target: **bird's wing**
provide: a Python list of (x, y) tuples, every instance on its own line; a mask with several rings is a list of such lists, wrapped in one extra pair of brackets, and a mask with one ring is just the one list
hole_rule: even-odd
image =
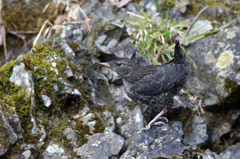
[(186, 72), (184, 65), (180, 64), (170, 64), (168, 65), (163, 67), (159, 67), (155, 73), (153, 74), (144, 76), (143, 78), (136, 83), (137, 89), (136, 88), (136, 93), (146, 95), (157, 95), (167, 91), (175, 86), (178, 79), (183, 76)]

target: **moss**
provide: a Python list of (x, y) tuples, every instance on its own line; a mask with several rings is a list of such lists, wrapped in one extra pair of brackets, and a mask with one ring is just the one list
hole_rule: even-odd
[(164, 4), (164, 6), (169, 7), (173, 7), (174, 3), (175, 5), (175, 0), (166, 0)]
[(226, 80), (225, 78), (224, 91), (229, 93), (229, 95), (225, 98), (224, 99), (224, 100), (219, 99), (220, 103), (219, 101), (220, 106), (225, 107), (233, 107), (238, 105), (240, 93), (240, 86), (238, 86), (237, 82), (232, 80), (228, 78)]
[[(48, 0), (38, 1), (31, 1), (27, 3), (25, 1), (19, 0), (14, 0), (12, 1), (3, 3), (2, 10), (3, 19), (4, 26), (10, 30), (19, 31), (28, 31), (30, 30), (38, 32), (43, 24), (46, 20), (53, 22), (59, 14), (63, 8), (62, 4), (60, 6), (56, 8), (56, 5)], [(48, 7), (46, 8), (47, 3)], [(41, 11), (46, 10), (43, 12)]]
[(103, 132), (105, 128), (105, 127), (102, 123), (100, 119), (97, 117), (96, 118), (92, 119), (96, 121), (95, 125), (94, 126), (95, 130), (92, 132), (97, 133), (103, 133)]
[[(79, 90), (87, 102), (88, 106), (93, 108), (94, 104), (90, 98), (92, 93), (91, 86), (87, 80), (84, 80), (83, 83), (79, 83), (75, 78), (68, 78), (64, 72), (66, 69), (66, 60), (59, 60), (53, 57), (63, 57), (63, 53), (55, 50), (52, 44), (52, 40), (48, 40), (45, 44), (36, 44), (31, 53), (25, 55), (19, 59), (24, 63), (26, 67), (25, 70), (33, 72), (34, 92), (36, 93), (31, 96), (35, 98), (35, 113), (33, 114), (34, 118), (39, 119), (36, 121), (42, 121), (42, 124), (37, 123), (38, 129), (44, 128), (48, 135), (44, 142), (45, 143), (43, 147), (38, 149), (41, 152), (45, 150), (51, 140), (67, 148), (72, 149), (70, 142), (66, 138), (62, 131), (69, 125), (68, 120), (71, 117), (84, 107), (85, 101), (79, 98), (73, 98), (67, 94), (63, 98), (62, 90), (66, 87), (63, 83), (59, 81), (59, 78), (63, 78), (67, 82), (72, 83), (75, 88)], [(17, 61), (12, 61), (0, 68), (0, 103), (5, 111), (9, 111), (10, 108), (15, 109), (20, 120), (22, 128), (24, 131), (22, 141), (18, 141), (18, 143), (26, 143), (37, 144), (40, 137), (40, 135), (36, 136), (31, 135), (31, 130), (33, 126), (30, 115), (31, 107), (30, 97), (24, 100), (23, 98), (26, 92), (25, 90), (20, 91), (22, 88), (9, 81), (9, 79), (12, 73), (12, 69)], [(81, 121), (76, 121), (77, 125), (73, 127), (77, 135), (78, 140), (82, 145), (88, 141), (86, 135), (91, 135), (89, 126), (83, 125)], [(74, 65), (69, 59), (66, 59), (73, 72), (80, 74), (87, 79), (90, 66), (90, 64), (86, 62), (79, 66)], [(98, 118), (95, 118), (96, 123), (94, 133), (100, 133), (104, 131), (105, 127)], [(47, 108), (43, 104), (42, 97), (43, 93), (51, 98), (52, 102), (51, 106)], [(55, 118), (59, 118), (59, 124), (52, 126), (48, 123), (54, 123)], [(59, 91), (55, 91), (53, 84), (57, 85)], [(52, 62), (57, 63), (56, 67), (52, 67)], [(106, 83), (102, 83), (101, 87), (106, 87)], [(107, 98), (109, 96), (109, 92), (105, 92)], [(18, 150), (16, 144), (13, 149)], [(55, 68), (59, 72), (55, 73)], [(0, 125), (0, 131), (3, 130)], [(90, 59), (90, 56), (86, 57)]]
[[(9, 62), (0, 68), (0, 89), (0, 104), (2, 107), (3, 114), (5, 112), (11, 113), (13, 109), (14, 110), (16, 111), (22, 127), (23, 128), (25, 133), (23, 133), (23, 139), (25, 139), (29, 137), (27, 131), (31, 128), (32, 124), (30, 120), (30, 106), (31, 108), (30, 102), (30, 98), (24, 99), (24, 98), (26, 91), (21, 89), (21, 86), (18, 86), (11, 82), (9, 79), (12, 73), (12, 69), (15, 64), (16, 64), (17, 60), (15, 60)], [(28, 59), (24, 62), (28, 63)]]
[(6, 129), (3, 125), (4, 121), (3, 123), (2, 118), (0, 118), (0, 141), (1, 145), (3, 145), (7, 144), (8, 141), (6, 139)]
[(77, 133), (77, 138), (79, 142), (80, 140), (81, 145), (85, 144), (88, 140), (86, 136), (86, 134), (90, 134), (90, 129), (88, 125), (84, 125), (83, 126), (82, 121), (79, 120), (75, 123), (77, 123), (75, 127), (74, 127), (76, 135)]
[[(238, 11), (240, 8), (240, 2), (236, 2), (232, 3), (232, 4), (227, 1), (219, 1), (201, 0), (197, 1), (193, 0), (189, 0), (191, 8), (191, 9), (188, 10), (189, 13), (193, 15), (197, 15), (202, 8), (207, 5), (207, 6), (215, 8), (219, 8), (219, 9), (223, 10), (223, 14), (218, 15), (220, 16), (215, 16), (215, 14), (210, 15), (206, 14), (201, 14), (199, 17), (199, 19), (204, 19), (213, 20), (217, 19), (217, 21), (221, 22), (228, 21), (227, 9), (231, 8), (231, 10), (236, 11)], [(236, 15), (232, 15), (235, 16), (232, 18), (236, 17)]]
[(240, 67), (239, 67), (234, 70), (236, 71), (240, 71)]
[(224, 90), (225, 92), (229, 92), (230, 94), (230, 91), (234, 91), (238, 85), (237, 82), (232, 80), (228, 78), (226, 78), (224, 84)]
[(68, 43), (69, 47), (70, 46), (74, 53), (76, 53), (76, 52), (79, 47), (79, 45), (75, 43)]
[(24, 58), (23, 57), (23, 62), (25, 65), (25, 69), (24, 67), (25, 71), (27, 71), (31, 70), (31, 67), (29, 61), (30, 63), (30, 59)]
[(126, 106), (131, 110), (133, 110), (137, 105), (135, 103), (131, 102), (127, 102), (125, 106)]

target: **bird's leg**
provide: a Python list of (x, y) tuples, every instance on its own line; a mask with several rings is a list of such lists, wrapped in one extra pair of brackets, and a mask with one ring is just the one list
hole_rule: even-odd
[(165, 117), (161, 117), (163, 114), (167, 112), (167, 110), (165, 107), (159, 114), (154, 117), (154, 119), (152, 119), (146, 127), (141, 129), (138, 133), (141, 133), (143, 129), (144, 130), (148, 130), (152, 127), (150, 126), (157, 125), (164, 124), (166, 123), (159, 121), (160, 122), (155, 122), (160, 118), (164, 118), (168, 123), (168, 119)]

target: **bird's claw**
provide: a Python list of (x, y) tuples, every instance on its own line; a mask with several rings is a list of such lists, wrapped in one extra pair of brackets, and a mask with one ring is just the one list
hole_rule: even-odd
[[(165, 125), (165, 123), (160, 121), (158, 122), (150, 123), (144, 128), (143, 128), (138, 132), (136, 133), (140, 134), (143, 130), (148, 130), (154, 125), (163, 125), (161, 124)], [(167, 118), (164, 117), (167, 121), (168, 122)]]
[(166, 120), (168, 123), (168, 119), (165, 117), (161, 117), (165, 112), (166, 114), (167, 109), (163, 109), (159, 114), (155, 116), (153, 120), (150, 121), (148, 125), (144, 128), (143, 128), (138, 132), (136, 133), (141, 133), (143, 129), (144, 130), (148, 130), (152, 127), (150, 126), (163, 124), (165, 125), (165, 123), (160, 121), (159, 122), (155, 122), (159, 119), (162, 118)]

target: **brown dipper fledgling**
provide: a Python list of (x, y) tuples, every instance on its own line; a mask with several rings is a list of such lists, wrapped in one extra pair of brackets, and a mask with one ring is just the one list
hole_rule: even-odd
[[(122, 77), (125, 90), (126, 94), (134, 101), (137, 103), (145, 104), (151, 107), (150, 116), (151, 120), (147, 126), (140, 131), (149, 129), (153, 125), (165, 124), (162, 122), (156, 122), (173, 104), (173, 98), (183, 87), (186, 82), (188, 75), (190, 71), (190, 66), (189, 61), (186, 57), (183, 47), (180, 45), (178, 40), (176, 40), (175, 45), (174, 59), (169, 62), (162, 65), (156, 65), (140, 66), (133, 61), (127, 58), (119, 58), (111, 61), (107, 63), (99, 63), (110, 67)], [(160, 112), (157, 116), (155, 112)], [(159, 109), (163, 109), (161, 113)]]

